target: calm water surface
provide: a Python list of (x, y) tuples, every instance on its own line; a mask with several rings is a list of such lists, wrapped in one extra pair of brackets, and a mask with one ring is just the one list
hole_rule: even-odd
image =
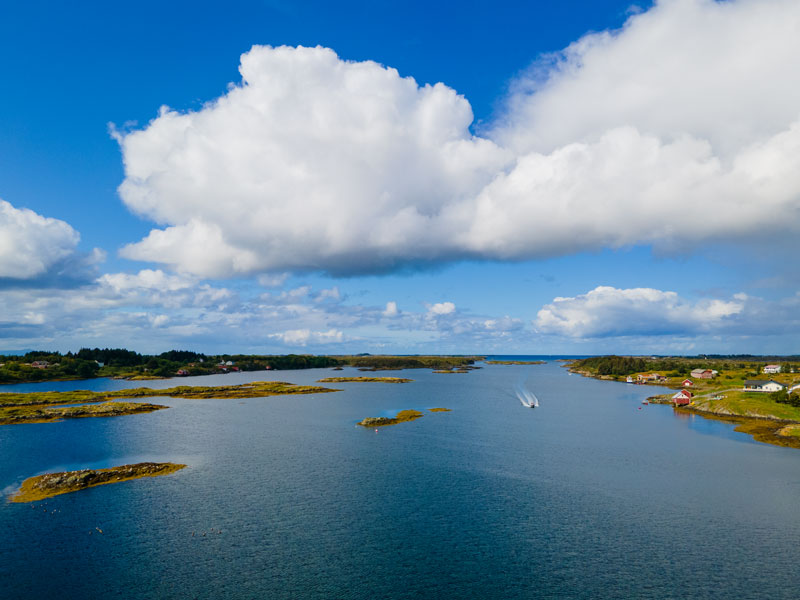
[[(48, 471), (113, 465), (146, 460), (186, 462), (190, 467), (171, 476), (100, 487), (30, 505), (0, 502), (0, 598), (10, 598), (654, 598), (797, 598), (800, 593), (800, 451), (756, 443), (727, 424), (674, 414), (669, 407), (640, 405), (653, 388), (596, 381), (567, 373), (557, 362), (539, 366), (489, 366), (465, 375), (442, 375), (419, 369), (387, 373), (414, 378), (408, 385), (339, 383), (340, 393), (239, 400), (155, 400), (172, 408), (149, 414), (0, 427), (0, 488), (7, 495), (26, 477)], [(322, 377), (360, 372), (321, 370), (246, 373), (183, 379), (179, 383), (217, 385), (267, 379), (309, 384)], [(375, 432), (354, 426), (362, 417), (442, 406), (453, 410)], [(97, 380), (3, 387), (2, 391), (42, 389), (115, 389), (141, 386), (170, 387), (177, 381), (134, 382)], [(524, 409), (513, 393), (522, 382), (540, 398), (540, 409)]]

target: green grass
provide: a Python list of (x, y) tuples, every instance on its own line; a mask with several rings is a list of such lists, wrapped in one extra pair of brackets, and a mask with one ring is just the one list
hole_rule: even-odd
[(119, 416), (149, 412), (167, 408), (166, 406), (146, 403), (126, 402), (116, 402), (110, 401), (105, 403), (65, 407), (25, 406), (0, 407), (0, 425), (53, 422), (73, 418), (106, 417)]
[(424, 416), (422, 412), (415, 410), (404, 410), (397, 413), (396, 417), (367, 417), (357, 424), (368, 428), (394, 425), (415, 420)]
[(739, 390), (721, 393), (725, 398), (715, 400), (708, 398), (699, 398), (694, 400), (693, 406), (696, 410), (710, 412), (718, 414), (728, 414), (740, 416), (765, 418), (800, 422), (800, 407), (794, 407), (790, 405), (778, 403), (771, 399), (769, 394), (761, 392), (745, 392)]
[(284, 382), (254, 382), (246, 384), (225, 386), (179, 386), (161, 389), (145, 388), (135, 388), (124, 390), (97, 392), (83, 390), (62, 392), (0, 393), (0, 407), (35, 405), (55, 405), (103, 402), (109, 400), (131, 398), (168, 397), (194, 399), (215, 398), (219, 399), (232, 398), (252, 398), (276, 395), (318, 393), (340, 391), (333, 389), (315, 386), (302, 386)]
[(33, 502), (59, 495), (102, 485), (121, 482), (146, 477), (153, 477), (171, 474), (187, 466), (183, 464), (167, 463), (140, 463), (131, 465), (126, 465), (104, 469), (75, 471), (46, 474), (26, 479), (16, 494), (10, 498), (12, 502), (21, 503)]
[(324, 378), (317, 381), (319, 383), (329, 383), (352, 382), (368, 382), (391, 383), (402, 383), (413, 382), (414, 380), (405, 378), (389, 377), (330, 377), (328, 378)]
[(506, 360), (491, 360), (486, 362), (486, 364), (497, 365), (533, 365), (546, 364), (546, 361), (528, 361)]
[(473, 365), (474, 362), (485, 359), (481, 356), (410, 356), (373, 355), (369, 356), (344, 356), (334, 357), (340, 360), (343, 365), (361, 368), (368, 370), (391, 370), (415, 368), (445, 369), (462, 368)]

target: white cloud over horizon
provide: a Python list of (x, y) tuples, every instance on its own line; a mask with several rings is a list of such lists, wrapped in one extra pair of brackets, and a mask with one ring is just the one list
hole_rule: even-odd
[(635, 336), (654, 337), (678, 337), (697, 338), (710, 335), (723, 335), (745, 337), (784, 335), (797, 335), (800, 331), (800, 293), (777, 301), (768, 301), (742, 293), (733, 294), (730, 298), (708, 298), (693, 301), (680, 296), (676, 292), (647, 288), (620, 289), (609, 286), (599, 286), (589, 292), (571, 297), (556, 297), (538, 311), (533, 325), (538, 333), (579, 339), (618, 338)]
[(64, 221), (43, 216), (29, 209), (16, 207), (4, 200), (0, 199), (0, 282), (34, 285), (46, 285), (57, 279), (66, 280), (78, 280), (85, 276), (94, 265), (104, 259), (104, 253), (98, 249), (86, 255), (78, 251), (79, 233)]
[(468, 100), (442, 83), (422, 86), (375, 62), (345, 62), (330, 49), (255, 46), (241, 57), (242, 83), (198, 111), (180, 112), (164, 108), (146, 128), (116, 135), (123, 153), (126, 178), (118, 191), (130, 210), (165, 227), (122, 249), (124, 257), (166, 264), (179, 271), (205, 277), (230, 277), (262, 273), (318, 271), (339, 275), (374, 273), (465, 259), (522, 260), (645, 244), (670, 253), (708, 243), (748, 241), (766, 246), (800, 233), (800, 81), (795, 76), (800, 47), (800, 3), (786, 0), (663, 0), (647, 11), (633, 15), (619, 31), (588, 34), (562, 52), (542, 58), (516, 81), (502, 114), (476, 136), (470, 132), (473, 116)]
[(259, 295), (257, 289), (237, 291), (185, 276), (169, 274), (159, 270), (144, 269), (136, 273), (110, 273), (78, 288), (0, 289), (0, 349), (47, 348), (75, 350), (82, 346), (125, 346), (148, 353), (187, 347), (195, 350), (268, 353), (304, 352), (337, 354), (354, 352), (542, 354), (565, 353), (579, 354), (617, 352), (677, 353), (708, 352), (794, 352), (800, 329), (800, 292), (774, 301), (740, 293), (710, 298), (688, 299), (675, 292), (648, 288), (621, 289), (605, 285), (571, 297), (557, 297), (541, 306), (532, 321), (509, 315), (478, 314), (449, 301), (421, 302), (416, 309), (399, 309), (396, 300), (376, 305), (355, 304), (337, 289), (302, 285)]

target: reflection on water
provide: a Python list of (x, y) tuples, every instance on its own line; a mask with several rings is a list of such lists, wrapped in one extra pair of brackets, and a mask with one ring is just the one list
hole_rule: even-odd
[[(32, 505), (0, 504), (0, 578), (4, 598), (60, 597), (195, 598), (792, 598), (800, 585), (798, 537), (800, 528), (796, 491), (800, 451), (751, 443), (728, 424), (641, 403), (653, 390), (568, 375), (556, 362), (538, 366), (488, 366), (465, 375), (450, 376), (412, 369), (401, 374), (416, 381), (401, 385), (342, 383), (340, 393), (239, 400), (164, 400), (172, 408), (143, 415), (0, 427), (0, 487), (8, 488), (30, 475), (61, 468), (98, 467), (143, 460), (184, 462), (190, 467), (170, 476), (99, 487)], [(330, 374), (329, 370), (229, 374), (197, 379), (194, 384), (228, 384), (262, 379), (308, 384)], [(353, 425), (364, 417), (438, 406), (453, 410), (373, 432)], [(125, 381), (64, 382), (62, 389), (111, 389), (140, 385), (169, 387), (177, 381)], [(511, 391), (520, 379), (543, 403), (537, 410), (525, 409)]]

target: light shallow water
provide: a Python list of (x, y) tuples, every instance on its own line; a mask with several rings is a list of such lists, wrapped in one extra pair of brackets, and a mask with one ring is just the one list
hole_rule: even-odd
[[(724, 423), (676, 414), (668, 407), (640, 405), (654, 388), (596, 381), (570, 374), (553, 362), (539, 366), (489, 366), (468, 374), (440, 375), (423, 369), (384, 373), (416, 379), (410, 384), (342, 383), (340, 393), (238, 400), (147, 399), (173, 408), (148, 414), (0, 427), (0, 488), (9, 493), (26, 477), (48, 471), (114, 465), (145, 460), (185, 462), (190, 467), (171, 476), (100, 487), (30, 505), (0, 503), (0, 598), (114, 598), (796, 598), (800, 583), (800, 451), (756, 443)], [(322, 377), (363, 374), (325, 369), (234, 374), (164, 381), (130, 382), (103, 380), (12, 386), (21, 389), (118, 389), (123, 387), (226, 384), (257, 380), (282, 380), (307, 385)], [(360, 418), (441, 406), (453, 409), (375, 432), (354, 426)], [(539, 409), (523, 409), (514, 392), (523, 381), (542, 402)]]

